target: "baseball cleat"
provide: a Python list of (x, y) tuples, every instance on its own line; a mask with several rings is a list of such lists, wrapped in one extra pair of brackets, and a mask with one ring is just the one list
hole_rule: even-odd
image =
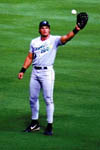
[(23, 131), (26, 132), (39, 131), (40, 129), (40, 127), (38, 122), (36, 123), (32, 121), (30, 125)]
[(44, 135), (49, 135), (49, 136), (53, 135), (52, 127), (52, 123), (51, 125), (49, 124), (48, 124), (45, 130)]
[(47, 129), (44, 133), (44, 135), (48, 135), (51, 136), (53, 135), (53, 132), (51, 131), (47, 131)]

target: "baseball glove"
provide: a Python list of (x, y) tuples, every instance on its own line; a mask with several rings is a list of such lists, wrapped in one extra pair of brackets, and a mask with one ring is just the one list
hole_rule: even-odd
[(80, 29), (82, 29), (86, 26), (88, 19), (88, 14), (85, 12), (80, 12), (77, 16), (77, 24)]

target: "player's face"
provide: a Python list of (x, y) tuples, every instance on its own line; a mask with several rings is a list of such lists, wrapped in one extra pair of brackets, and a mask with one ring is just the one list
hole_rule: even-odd
[(47, 26), (42, 26), (39, 31), (41, 35), (41, 36), (45, 37), (49, 36), (50, 32), (50, 28)]

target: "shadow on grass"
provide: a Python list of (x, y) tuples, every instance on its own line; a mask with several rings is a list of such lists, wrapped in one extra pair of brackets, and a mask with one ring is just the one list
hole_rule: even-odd
[[(3, 110), (2, 113), (0, 115), (0, 131), (6, 131), (19, 132), (23, 131), (31, 122), (31, 116), (30, 112), (25, 113), (21, 112), (23, 113), (19, 112), (21, 113), (14, 111), (16, 110), (12, 110), (12, 112), (10, 111), (7, 112), (7, 115)], [(42, 129), (44, 130), (46, 126), (46, 116), (44, 115), (40, 115), (39, 121), (41, 129)]]
[[(2, 112), (0, 115), (0, 131), (5, 131), (20, 132), (22, 131), (30, 124), (31, 120), (31, 116), (30, 112), (25, 113), (23, 112), (19, 112), (15, 110), (11, 110), (7, 111), (7, 113), (3, 111)], [(67, 116), (65, 115), (55, 115), (54, 118), (54, 126), (55, 130), (58, 126), (58, 128), (62, 128), (59, 126), (60, 122), (64, 122), (62, 121), (66, 122), (67, 120)], [(39, 120), (40, 126), (42, 131), (43, 130), (44, 130), (47, 124), (46, 117), (46, 115), (42, 115), (41, 113)]]

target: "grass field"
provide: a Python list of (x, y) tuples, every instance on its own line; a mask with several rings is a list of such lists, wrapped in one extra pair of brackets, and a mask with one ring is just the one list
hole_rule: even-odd
[[(32, 149), (37, 150), (100, 150), (100, 134), (99, 130), (100, 126), (100, 29), (100, 1), (98, 0), (51, 0), (0, 0), (0, 70), (0, 149), (5, 150), (28, 150)], [(45, 19), (49, 21), (51, 25), (51, 33), (55, 35), (63, 35), (67, 33), (73, 29), (75, 25), (76, 19), (74, 15), (71, 15), (71, 11), (73, 8), (79, 11), (77, 12), (84, 11), (88, 12), (89, 16), (89, 20), (88, 24), (85, 29), (80, 32), (74, 39), (64, 46), (59, 48), (55, 62), (54, 69), (55, 67), (56, 77), (54, 95), (55, 108), (54, 123), (54, 134), (51, 138), (43, 135), (44, 128), (46, 124), (46, 120), (45, 105), (43, 99), (42, 94), (40, 94), (40, 123), (42, 127), (40, 132), (32, 133), (27, 134), (22, 132), (30, 122), (31, 115), (29, 103), (29, 85), (30, 75), (32, 67), (29, 68), (26, 73), (23, 80), (19, 81), (17, 78), (17, 75), (21, 67), (28, 52), (31, 39), (39, 36), (38, 31), (38, 25), (40, 21)]]

